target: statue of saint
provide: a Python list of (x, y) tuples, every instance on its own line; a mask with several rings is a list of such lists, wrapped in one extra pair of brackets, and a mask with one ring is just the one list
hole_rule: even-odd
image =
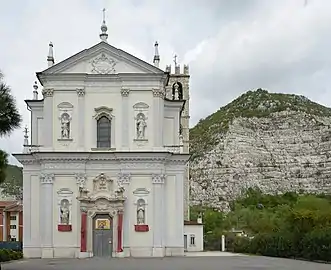
[(61, 201), (60, 212), (60, 220), (61, 224), (65, 224), (68, 225), (69, 223), (69, 207), (68, 203), (69, 204), (68, 200), (65, 199)]
[(137, 122), (137, 139), (145, 139), (145, 130), (147, 126), (144, 115), (142, 114), (141, 113), (138, 117)]
[(61, 118), (61, 138), (64, 139), (69, 139), (70, 137), (70, 119), (68, 114), (64, 113)]
[(137, 224), (140, 225), (138, 224), (143, 224), (145, 223), (144, 210), (145, 209), (139, 208), (137, 214)]

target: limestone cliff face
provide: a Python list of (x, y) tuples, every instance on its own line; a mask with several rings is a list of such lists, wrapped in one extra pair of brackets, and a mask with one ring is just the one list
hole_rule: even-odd
[(192, 160), (190, 164), (191, 192), (191, 204), (206, 204), (210, 206), (226, 210), (228, 206), (228, 202), (240, 194), (243, 189), (258, 186), (262, 191), (270, 193), (289, 191), (331, 192), (331, 109), (312, 102), (306, 98), (301, 96), (269, 93), (260, 89), (254, 92), (250, 91), (235, 100), (212, 115), (201, 121), (190, 131)]

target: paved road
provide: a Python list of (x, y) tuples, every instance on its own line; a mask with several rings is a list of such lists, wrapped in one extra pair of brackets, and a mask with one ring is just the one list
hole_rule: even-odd
[(103, 259), (99, 258), (85, 259), (54, 259), (50, 260), (42, 259), (25, 260), (2, 265), (4, 270), (46, 270), (50, 269), (57, 270), (117, 270), (178, 270), (199, 270), (203, 269), (210, 270), (313, 270), (331, 270), (331, 264), (323, 264), (283, 259), (263, 257), (253, 256), (233, 256), (231, 257), (185, 257), (177, 258), (173, 257), (163, 258), (135, 259), (131, 258), (117, 259)]

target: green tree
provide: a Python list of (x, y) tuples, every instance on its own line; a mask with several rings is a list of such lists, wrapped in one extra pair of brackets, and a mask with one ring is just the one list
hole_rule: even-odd
[[(3, 75), (0, 71), (0, 136), (10, 135), (15, 129), (19, 128), (22, 120), (16, 105), (16, 100), (12, 94), (11, 89), (3, 80)], [(0, 183), (4, 182), (6, 177), (6, 170), (8, 163), (8, 155), (4, 151), (0, 150)]]

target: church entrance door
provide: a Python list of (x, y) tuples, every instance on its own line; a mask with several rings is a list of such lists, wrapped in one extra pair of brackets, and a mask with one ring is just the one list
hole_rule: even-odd
[(111, 257), (112, 255), (113, 239), (113, 229), (112, 219), (109, 215), (105, 214), (97, 214), (93, 219), (93, 255), (96, 257)]

